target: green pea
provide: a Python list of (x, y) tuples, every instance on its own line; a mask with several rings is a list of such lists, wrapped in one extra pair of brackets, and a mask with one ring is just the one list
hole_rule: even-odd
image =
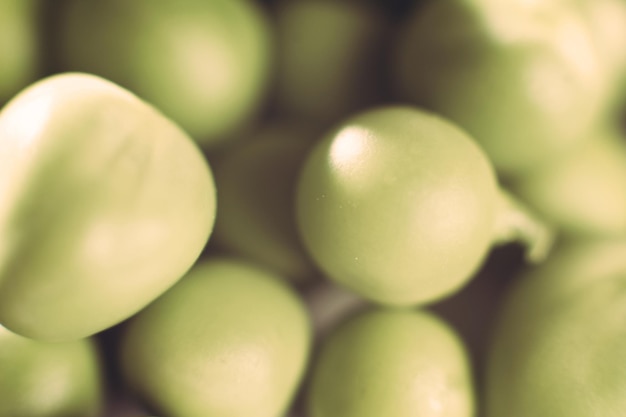
[(516, 180), (511, 187), (519, 196), (545, 218), (558, 226), (561, 230), (569, 235), (590, 236), (626, 236), (626, 147), (624, 135), (614, 129), (604, 129), (599, 131), (582, 144), (551, 163), (532, 171)]
[(41, 80), (21, 93), (5, 107), (0, 115), (0, 303), (0, 323), (15, 332), (34, 339), (67, 340), (88, 336), (120, 322), (140, 310), (180, 279), (201, 252), (212, 229), (215, 213), (215, 191), (211, 172), (201, 153), (186, 134), (160, 113), (127, 91), (101, 78), (84, 74), (68, 73)]
[(384, 95), (383, 75), (390, 25), (374, 8), (366, 7), (364, 2), (308, 1), (282, 1), (278, 7), (276, 20), (277, 48), (278, 49), (276, 75), (277, 100), (283, 112), (325, 125), (338, 121), (354, 112), (381, 101)]
[(186, 0), (159, 1), (93, 0), (76, 0), (69, 2), (60, 19), (60, 59), (63, 70), (88, 72), (100, 75), (129, 89), (153, 104), (178, 123), (195, 139), (206, 147), (211, 147), (230, 136), (253, 117), (260, 104), (269, 79), (272, 56), (271, 29), (267, 18), (253, 0), (214, 0), (208, 1)]
[(622, 240), (581, 240), (559, 248), (545, 264), (522, 275), (513, 287), (500, 312), (488, 360), (486, 403), (488, 417), (550, 417), (554, 416), (585, 417), (592, 416), (615, 417), (622, 416), (626, 406), (626, 368), (624, 359), (626, 343), (624, 328), (626, 324), (626, 302), (623, 289), (626, 276), (626, 242)]
[(212, 161), (219, 198), (213, 241), (216, 245), (273, 269), (278, 274), (299, 283), (312, 279), (317, 273), (303, 246), (298, 235), (293, 207), (293, 203), (297, 173), (313, 141), (310, 128), (284, 123), (263, 126), (247, 140), (223, 151), (220, 156)]
[(616, 86), (607, 80), (608, 69), (604, 60), (604, 53), (596, 44), (596, 39), (581, 12), (567, 2), (541, 1), (534, 2), (512, 1), (445, 0), (427, 2), (408, 19), (397, 42), (393, 66), (399, 94), (404, 98), (447, 117), (469, 132), (485, 151), (501, 175), (514, 176), (539, 164), (544, 164), (570, 147), (586, 138), (589, 131), (606, 114), (609, 98)]
[(423, 311), (377, 309), (359, 314), (349, 319), (334, 331), (323, 344), (318, 358), (313, 367), (311, 388), (309, 394), (309, 409), (311, 417), (379, 417), (383, 416), (406, 417), (469, 417), (474, 415), (474, 400), (472, 378), (464, 346), (451, 328), (435, 316)]
[(38, 31), (38, 22), (39, 2), (35, 0), (0, 0), (0, 106), (23, 88), (35, 80), (38, 74), (40, 65)]
[(61, 343), (52, 343), (35, 341), (15, 334), (0, 326), (0, 417), (94, 417), (100, 415), (103, 407), (103, 389), (100, 360), (94, 341), (87, 339)]
[(429, 302), (454, 292), (467, 282), (479, 266), (495, 241), (514, 240), (529, 231), (529, 235), (521, 239), (540, 242), (532, 251), (541, 256), (544, 252), (541, 228), (524, 220), (524, 215), (499, 190), (492, 166), (473, 140), (464, 132), (443, 118), (421, 110), (408, 107), (381, 107), (357, 114), (331, 131), (313, 148), (303, 166), (298, 185), (296, 206), (298, 226), (306, 248), (321, 269), (333, 280), (376, 302), (393, 305), (406, 305)]
[(218, 258), (199, 264), (173, 288), (130, 321), (123, 335), (121, 350), (122, 368), (126, 379), (133, 390), (163, 415), (182, 417), (236, 417), (240, 416), (279, 417), (283, 415), (292, 399), (306, 366), (310, 341), (310, 325), (303, 303), (280, 278), (254, 265), (232, 259)]

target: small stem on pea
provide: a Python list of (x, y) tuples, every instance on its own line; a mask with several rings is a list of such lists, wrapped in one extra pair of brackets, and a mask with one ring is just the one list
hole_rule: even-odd
[(534, 263), (538, 263), (544, 260), (548, 255), (553, 245), (555, 237), (555, 232), (553, 228), (533, 214), (530, 210), (508, 192), (501, 189), (499, 191), (497, 215), (495, 225), (494, 244), (499, 245), (514, 242), (518, 242), (522, 244), (527, 248), (525, 253), (527, 261)]

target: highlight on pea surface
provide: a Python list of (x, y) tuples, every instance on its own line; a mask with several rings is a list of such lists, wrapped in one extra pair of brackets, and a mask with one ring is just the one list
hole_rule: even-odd
[(626, 8), (625, 0), (351, 0), (158, 0), (0, 0), (0, 417), (626, 417), (625, 318), (622, 290), (626, 267)]

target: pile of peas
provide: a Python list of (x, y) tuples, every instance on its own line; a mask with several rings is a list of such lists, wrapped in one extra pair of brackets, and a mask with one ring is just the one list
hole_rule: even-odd
[(626, 415), (626, 135), (623, 127), (626, 97), (626, 0), (0, 0), (0, 417), (622, 417)]

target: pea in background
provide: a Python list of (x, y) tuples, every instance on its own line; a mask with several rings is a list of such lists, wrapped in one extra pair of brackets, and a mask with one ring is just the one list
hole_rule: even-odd
[[(291, 220), (284, 222), (290, 215), (280, 211), (289, 205), (289, 200), (277, 203), (296, 179), (298, 165), (285, 167), (283, 172), (267, 174), (269, 179), (264, 182), (262, 166), (254, 172), (251, 160), (240, 162), (244, 167), (236, 167), (236, 150), (245, 148), (265, 132), (267, 125), (287, 122), (296, 126), (288, 135), (303, 143), (300, 149), (284, 150), (276, 143), (277, 151), (258, 149), (259, 155), (285, 152), (284, 161), (295, 161), (321, 136), (347, 116), (374, 106), (395, 103), (406, 103), (408, 99), (397, 93), (395, 71), (391, 65), (400, 33), (412, 13), (426, 7), (425, 1), (365, 2), (354, 1), (339, 5), (313, 1), (291, 2), (268, 1), (256, 4), (267, 20), (267, 48), (256, 64), (245, 64), (244, 69), (263, 66), (266, 73), (250, 83), (257, 96), (252, 98), (241, 92), (245, 106), (244, 116), (214, 138), (216, 143), (205, 146), (206, 157), (218, 173), (232, 171), (222, 179), (233, 183), (223, 186), (239, 187), (251, 177), (245, 169), (253, 171), (258, 182), (247, 187), (258, 192), (235, 196), (231, 213), (242, 207), (241, 219), (266, 211), (273, 221), (264, 217), (241, 228), (244, 220), (221, 223), (219, 213), (215, 231), (202, 257), (207, 259), (222, 253), (235, 254), (263, 263), (295, 279), (297, 288), (305, 298), (320, 285), (320, 272), (298, 245)], [(624, 192), (626, 177), (619, 159), (608, 173), (589, 185), (590, 198), (579, 183), (572, 187), (568, 176), (576, 176), (565, 168), (556, 173), (553, 182), (564, 187), (563, 198), (554, 198), (560, 191), (540, 188), (550, 181), (536, 173), (537, 178), (512, 175), (508, 171), (500, 176), (502, 183), (520, 195), (558, 228), (559, 239), (586, 239), (592, 236), (623, 238), (622, 219), (626, 214), (617, 195)], [(429, 307), (452, 323), (467, 343), (477, 384), (477, 393), (481, 393), (491, 326), (497, 317), (501, 296), (518, 271), (526, 267), (519, 247), (513, 245), (494, 251), (474, 279), (458, 293)], [(36, 35), (17, 35), (20, 40), (6, 43), (15, 48), (16, 43), (24, 53), (6, 52), (7, 57), (24, 56), (17, 81), (10, 80), (10, 87), (0, 101), (6, 101), (16, 92), (31, 82), (50, 74), (79, 68), (69, 68), (63, 61), (63, 32), (72, 29), (62, 25), (71, 2), (34, 2), (31, 28)], [(113, 349), (117, 342), (117, 329), (113, 328), (98, 336), (105, 359), (110, 398), (108, 416), (135, 415), (141, 408), (128, 399), (116, 367), (116, 356)], [(606, 111), (606, 123), (618, 130), (624, 113), (620, 105), (622, 88), (617, 91)], [(419, 104), (444, 109), (460, 90), (451, 90), (441, 99), (434, 94)], [(117, 71), (129, 55), (104, 57)], [(575, 151), (558, 150), (549, 168), (568, 164), (558, 160)], [(120, 37), (122, 43), (131, 41), (120, 31), (105, 28), (106, 36)], [(602, 158), (588, 170), (593, 174), (612, 163)], [(157, 47), (143, 63), (171, 59), (160, 55)], [(284, 181), (276, 196), (268, 199), (277, 181)], [(505, 92), (485, 89), (481, 94), (497, 97)], [(110, 21), (121, 26), (126, 15), (113, 16)], [(275, 242), (271, 242), (273, 229), (285, 232)], [(523, 131), (527, 126), (504, 125), (504, 129)], [(296, 412), (305, 413), (301, 398), (295, 404)], [(561, 2), (575, 8), (584, 1)], [(142, 15), (145, 5), (137, 5), (136, 13)], [(96, 57), (104, 53), (99, 47), (92, 50)], [(582, 171), (581, 165), (574, 164), (574, 174)], [(255, 237), (264, 236), (260, 243), (250, 242)], [(605, 203), (601, 199), (608, 195), (615, 199)], [(283, 169), (278, 158), (272, 167)], [(590, 102), (600, 99), (590, 96), (582, 99)], [(619, 130), (618, 141), (623, 142), (623, 130)], [(453, 102), (451, 113), (460, 112)], [(453, 86), (455, 82), (443, 80), (443, 84)], [(28, 8), (27, 2), (19, 2), (21, 8)], [(289, 255), (281, 256), (284, 250), (293, 250)], [(582, 207), (579, 214), (568, 210)], [(5, 0), (9, 7), (19, 3)], [(152, 85), (165, 84), (157, 78)], [(566, 207), (559, 207), (560, 201), (567, 201)], [(104, 21), (104, 15), (95, 17), (97, 21)], [(1, 73), (9, 76), (14, 72), (7, 70)], [(79, 35), (74, 35), (77, 41), (85, 40)], [(29, 47), (31, 36), (37, 40)], [(482, 413), (480, 399), (477, 412)], [(613, 156), (622, 151), (608, 152)], [(624, 48), (625, 40), (617, 45)], [(129, 410), (122, 404), (129, 402)]]

